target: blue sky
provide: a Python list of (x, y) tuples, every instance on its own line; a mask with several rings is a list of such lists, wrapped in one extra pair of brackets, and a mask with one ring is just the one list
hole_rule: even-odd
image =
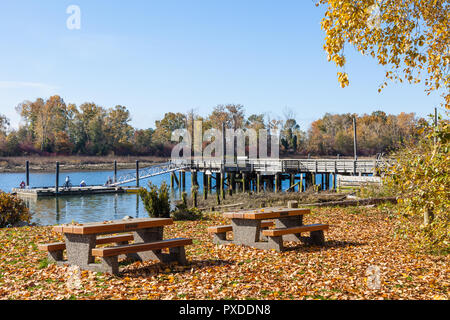
[[(346, 48), (348, 62), (345, 71), (349, 73), (350, 86), (344, 89), (339, 86), (336, 75), (338, 69), (327, 60), (323, 48), (324, 34), (319, 26), (325, 9), (316, 7), (313, 0), (272, 1), (262, 0), (209, 0), (112, 1), (100, 0), (78, 1), (46, 0), (39, 1), (9, 0), (0, 3), (0, 113), (10, 118), (12, 126), (17, 127), (20, 119), (14, 108), (19, 102), (59, 94), (68, 103), (94, 102), (105, 107), (113, 107), (119, 104), (127, 106), (132, 115), (132, 125), (139, 128), (154, 127), (154, 121), (161, 118), (165, 112), (184, 112), (193, 108), (200, 114), (207, 115), (216, 104), (238, 103), (245, 106), (247, 115), (254, 113), (265, 113), (282, 118), (285, 107), (294, 110), (297, 120), (305, 131), (311, 122), (327, 113), (369, 113), (381, 109), (387, 113), (414, 112), (419, 116), (427, 116), (442, 101), (438, 94), (427, 96), (422, 85), (391, 84), (379, 94), (377, 90), (386, 71), (372, 59), (355, 52), (351, 47)], [(81, 30), (69, 30), (65, 24), (70, 15), (65, 12), (69, 5), (78, 5), (81, 10)]]

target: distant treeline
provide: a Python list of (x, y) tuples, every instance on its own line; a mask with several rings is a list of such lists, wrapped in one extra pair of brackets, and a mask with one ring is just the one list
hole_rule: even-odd
[(204, 130), (214, 127), (220, 129), (223, 122), (227, 128), (281, 130), (281, 154), (293, 154), (318, 156), (335, 155), (349, 156), (353, 154), (353, 116), (357, 119), (358, 154), (362, 156), (370, 156), (393, 150), (407, 140), (416, 138), (418, 128), (426, 121), (415, 117), (414, 113), (401, 113), (397, 115), (389, 115), (381, 111), (376, 111), (369, 115), (343, 114), (325, 114), (321, 119), (314, 121), (308, 129), (300, 127), (295, 118), (295, 112), (285, 109), (282, 117), (275, 117), (265, 114), (252, 114), (246, 117), (243, 105), (216, 105), (210, 114), (205, 117), (197, 114), (192, 110), (185, 113), (166, 113), (163, 119), (155, 122), (154, 128), (142, 129), (133, 128), (130, 124), (131, 118), (127, 108), (119, 105), (108, 109), (93, 103), (85, 103), (79, 106), (68, 104), (59, 96), (53, 96), (46, 100), (40, 98), (35, 101), (24, 101), (15, 108), (22, 118), (22, 123), (18, 129), (10, 128), (9, 120), (0, 114), (0, 156), (53, 155), (135, 155), (170, 156), (173, 144), (170, 140), (172, 132), (177, 129), (190, 128), (189, 123), (193, 120), (202, 120)]

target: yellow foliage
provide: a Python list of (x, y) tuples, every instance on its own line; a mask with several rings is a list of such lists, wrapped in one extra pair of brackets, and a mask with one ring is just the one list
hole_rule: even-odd
[[(339, 68), (345, 65), (344, 47), (347, 42), (364, 55), (369, 55), (376, 59), (379, 64), (391, 69), (386, 75), (386, 79), (419, 83), (422, 79), (422, 72), (426, 72), (424, 80), (427, 92), (442, 89), (445, 107), (450, 109), (450, 75), (447, 71), (450, 67), (450, 1), (386, 0), (318, 0), (317, 5), (322, 4), (328, 7), (320, 26), (326, 33), (324, 49), (328, 55), (328, 60), (334, 62)], [(348, 80), (346, 74), (338, 73), (338, 79), (342, 87), (348, 86)], [(380, 89), (385, 88), (386, 82)]]
[(414, 249), (444, 253), (448, 253), (450, 246), (450, 158), (449, 150), (450, 146), (450, 124), (448, 120), (442, 120), (436, 129), (431, 126), (425, 126), (423, 139), (418, 144), (408, 146), (394, 155), (397, 161), (387, 177), (386, 181), (390, 188), (398, 194), (398, 212), (403, 221), (399, 230), (411, 238)]

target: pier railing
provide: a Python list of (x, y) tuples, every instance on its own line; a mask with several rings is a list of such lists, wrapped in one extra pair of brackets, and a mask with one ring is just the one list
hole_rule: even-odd
[(363, 159), (359, 160), (347, 159), (249, 159), (233, 161), (224, 161), (215, 159), (211, 160), (207, 159), (193, 159), (189, 160), (183, 159), (181, 160), (172, 160), (171, 162), (179, 166), (184, 166), (189, 169), (199, 171), (210, 170), (211, 172), (230, 171), (252, 171), (269, 174), (280, 173), (327, 173), (360, 174), (370, 174), (379, 170), (384, 171), (391, 163), (385, 159)]
[(138, 173), (132, 172), (122, 175), (117, 178), (115, 182), (108, 185), (111, 186), (118, 186), (123, 184), (130, 183), (136, 181), (138, 176), (138, 179), (144, 179), (159, 175), (176, 171), (186, 169), (186, 165), (182, 164), (178, 164), (170, 162), (168, 162), (161, 164), (152, 166), (140, 169)]

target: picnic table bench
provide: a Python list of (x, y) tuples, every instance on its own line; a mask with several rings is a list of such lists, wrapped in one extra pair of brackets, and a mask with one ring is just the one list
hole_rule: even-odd
[[(262, 249), (274, 249), (278, 251), (284, 251), (283, 241), (299, 241), (319, 245), (324, 245), (324, 231), (329, 229), (329, 225), (323, 224), (303, 225), (303, 215), (310, 213), (310, 209), (296, 208), (275, 207), (273, 208), (265, 208), (254, 210), (248, 210), (233, 212), (227, 212), (223, 213), (223, 217), (231, 219), (231, 225), (221, 226), (216, 226), (208, 228), (208, 232), (213, 235), (213, 242), (217, 244), (225, 244), (232, 243), (240, 245), (244, 245)], [(229, 230), (233, 232), (233, 240), (226, 240), (226, 234)], [(300, 234), (310, 232), (310, 237), (302, 237)], [(271, 227), (276, 227), (273, 229), (268, 229)]]
[[(54, 232), (63, 233), (65, 241), (56, 243), (40, 244), (39, 249), (48, 252), (48, 259), (59, 264), (67, 264), (76, 265), (83, 269), (88, 270), (118, 274), (119, 270), (118, 257), (123, 256), (135, 260), (155, 260), (166, 263), (176, 261), (180, 264), (186, 264), (185, 245), (192, 245), (192, 239), (180, 238), (163, 240), (163, 227), (174, 223), (171, 218), (139, 218), (137, 219), (109, 221), (94, 223), (63, 225), (53, 227)], [(114, 247), (96, 247), (100, 245), (109, 244), (116, 243)], [(125, 233), (104, 237), (97, 236), (108, 234)], [(95, 263), (95, 257), (100, 258), (101, 264)], [(67, 260), (63, 260), (64, 249), (67, 255)], [(163, 253), (162, 249), (168, 249), (169, 253)], [(134, 241), (133, 245), (128, 243)]]

